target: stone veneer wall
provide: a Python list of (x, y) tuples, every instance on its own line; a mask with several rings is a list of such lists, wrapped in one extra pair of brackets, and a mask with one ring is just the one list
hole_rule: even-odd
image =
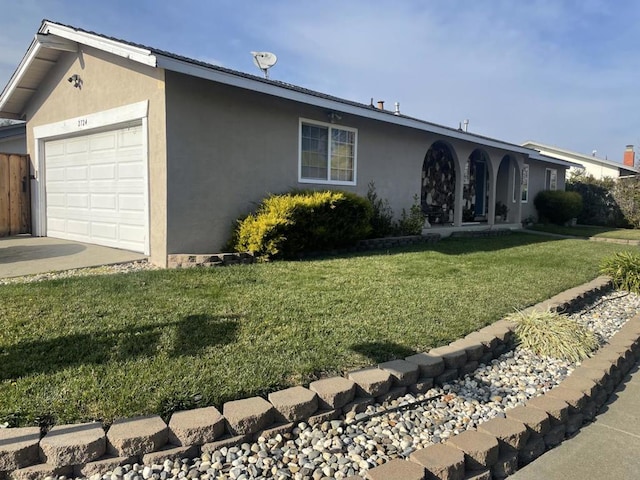
[[(225, 403), (221, 414), (214, 406), (174, 413), (167, 425), (158, 415), (118, 420), (106, 432), (99, 422), (55, 426), (42, 437), (37, 427), (0, 429), (0, 477), (31, 480), (57, 475), (91, 476), (130, 462), (161, 463), (164, 459), (190, 457), (260, 437), (269, 437), (291, 431), (297, 422), (305, 421), (313, 425), (362, 411), (373, 402), (384, 403), (409, 392), (424, 393), (435, 384), (443, 384), (475, 370), (480, 362), (487, 362), (513, 347), (513, 323), (501, 320), (446, 346), (350, 373), (345, 377), (331, 377), (312, 382), (308, 388), (298, 386), (269, 394), (268, 399), (254, 397)], [(444, 445), (433, 445), (413, 453), (410, 460), (395, 460), (369, 471), (369, 479), (399, 478), (398, 472), (408, 469), (416, 474), (405, 478), (425, 478), (427, 470), (472, 475), (464, 478), (502, 478), (535, 458), (592, 419), (597, 409), (640, 356), (640, 315), (629, 321), (593, 358), (588, 360), (557, 388), (528, 402), (527, 406), (508, 410), (506, 419), (495, 419), (479, 426), (478, 431), (467, 431), (453, 437)], [(566, 291), (531, 308), (566, 312), (576, 309), (610, 287), (609, 278), (601, 277), (591, 282)]]

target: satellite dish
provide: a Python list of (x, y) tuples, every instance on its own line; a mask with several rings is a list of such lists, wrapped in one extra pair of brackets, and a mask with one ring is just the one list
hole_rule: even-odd
[(268, 73), (268, 69), (277, 63), (277, 58), (275, 54), (268, 52), (251, 52), (253, 59), (254, 63), (259, 69), (263, 71), (265, 78), (269, 78)]

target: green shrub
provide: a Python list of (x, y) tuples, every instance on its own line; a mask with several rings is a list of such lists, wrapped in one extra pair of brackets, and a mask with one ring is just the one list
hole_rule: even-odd
[(272, 195), (263, 200), (254, 213), (239, 221), (233, 235), (233, 248), (237, 251), (251, 251), (260, 256), (292, 258), (304, 252), (329, 250), (349, 246), (366, 237), (370, 233), (371, 206), (367, 200), (352, 193), (336, 191), (298, 191), (287, 194)]
[(540, 220), (544, 223), (552, 223), (562, 225), (571, 219), (577, 217), (582, 209), (582, 197), (577, 192), (557, 191), (544, 190), (538, 193), (534, 199), (534, 204), (538, 212)]
[(397, 225), (397, 230), (400, 235), (418, 235), (422, 233), (425, 218), (419, 200), (418, 195), (414, 195), (414, 202), (410, 209), (408, 214), (403, 207), (402, 213)]
[(550, 311), (533, 311), (529, 313), (518, 312), (509, 316), (508, 319), (516, 322), (515, 334), (517, 343), (522, 347), (542, 356), (547, 356), (577, 362), (586, 358), (599, 346), (596, 335), (591, 331), (567, 317)]
[(636, 293), (640, 293), (640, 255), (632, 252), (619, 252), (610, 257), (604, 259), (601, 265), (601, 273), (611, 277), (615, 287)]
[(566, 190), (576, 192), (580, 194), (583, 200), (583, 208), (577, 217), (577, 223), (585, 225), (592, 225), (616, 227), (627, 227), (628, 223), (614, 196), (614, 188), (615, 184), (614, 180), (608, 177), (601, 179), (597, 179), (590, 175), (580, 173), (572, 175), (566, 186)]
[(640, 175), (618, 179), (613, 190), (613, 196), (628, 223), (635, 228), (640, 228)]
[(379, 197), (376, 191), (374, 182), (372, 180), (368, 185), (367, 197), (372, 209), (370, 238), (380, 238), (391, 235), (395, 232), (395, 227), (393, 219), (393, 211), (387, 199), (383, 199)]

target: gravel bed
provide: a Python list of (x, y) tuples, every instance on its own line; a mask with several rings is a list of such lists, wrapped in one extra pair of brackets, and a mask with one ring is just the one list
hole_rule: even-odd
[(31, 275), (5, 278), (0, 278), (0, 285), (19, 283), (28, 283), (41, 281), (74, 277), (80, 277), (96, 275), (104, 275), (120, 273), (126, 273), (143, 270), (154, 270), (160, 268), (150, 264), (146, 259), (124, 263), (94, 267), (81, 268), (62, 271), (57, 271)]
[[(372, 405), (363, 413), (350, 413), (344, 419), (327, 422), (313, 427), (301, 422), (289, 433), (230, 448), (223, 448), (196, 458), (151, 465), (125, 465), (103, 475), (95, 474), (89, 480), (167, 480), (183, 478), (209, 480), (289, 479), (302, 480), (339, 479), (354, 475), (364, 476), (368, 470), (395, 458), (407, 457), (416, 449), (438, 442), (492, 418), (505, 416), (505, 410), (520, 405), (554, 387), (573, 371), (575, 364), (548, 357), (541, 357), (517, 347), (486, 365), (482, 365), (471, 375), (420, 395), (407, 395), (384, 405)], [(640, 295), (612, 292), (571, 317), (596, 332), (604, 344), (626, 321), (640, 311)]]

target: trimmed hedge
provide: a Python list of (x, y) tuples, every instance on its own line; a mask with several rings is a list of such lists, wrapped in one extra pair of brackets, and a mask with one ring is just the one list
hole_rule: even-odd
[(235, 251), (249, 251), (259, 256), (289, 258), (294, 258), (305, 252), (324, 251), (350, 246), (367, 237), (371, 229), (372, 207), (366, 199), (351, 193), (339, 191), (297, 191), (290, 193), (270, 196), (263, 200), (254, 213), (239, 221), (232, 240)]
[(552, 223), (562, 225), (578, 215), (582, 211), (583, 205), (583, 201), (581, 196), (578, 192), (556, 191), (546, 190), (538, 193), (534, 199), (534, 204), (538, 212), (540, 220), (544, 223)]

